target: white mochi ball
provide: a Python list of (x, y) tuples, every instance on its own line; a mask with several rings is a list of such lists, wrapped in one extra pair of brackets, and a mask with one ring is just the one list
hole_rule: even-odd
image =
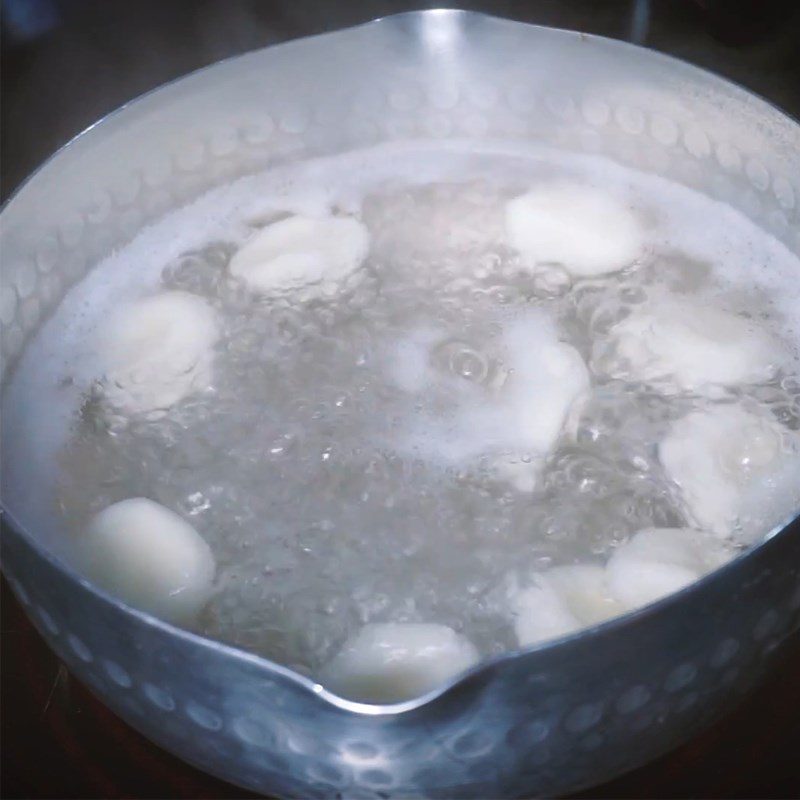
[(630, 609), (645, 605), (684, 588), (731, 559), (735, 554), (735, 550), (708, 533), (691, 529), (663, 529), (651, 528), (640, 531), (613, 553), (606, 567), (608, 586), (614, 597), (626, 607)]
[(374, 623), (366, 625), (349, 640), (323, 671), (321, 679), (326, 687), (337, 694), (358, 701), (376, 703), (390, 703), (415, 698), (441, 685), (478, 662), (480, 656), (473, 644), (466, 638), (445, 625), (429, 623)]
[(314, 217), (297, 215), (272, 223), (251, 236), (233, 257), (229, 266), (231, 274), (240, 279), (253, 291), (260, 294), (275, 294), (306, 287), (315, 287), (322, 292), (326, 292), (350, 275), (363, 263), (369, 249), (369, 235), (365, 225), (351, 217)]
[(569, 634), (591, 625), (597, 624), (625, 611), (612, 596), (608, 586), (604, 568), (593, 565), (573, 565), (553, 568), (535, 576), (533, 585), (525, 589), (513, 588), (510, 597), (515, 632), (520, 646), (526, 646)]
[(725, 404), (696, 411), (676, 421), (659, 445), (658, 454), (667, 476), (677, 485), (690, 518), (697, 527), (727, 537), (736, 532), (738, 539), (751, 540), (765, 534), (794, 510), (800, 493), (800, 450), (797, 437), (777, 423), (770, 413), (746, 411), (742, 406)]
[(667, 297), (636, 311), (613, 328), (606, 346), (611, 356), (604, 370), (610, 377), (660, 384), (669, 389), (705, 393), (717, 386), (756, 383), (768, 380), (775, 374), (780, 350), (770, 336), (750, 320), (698, 302), (683, 298)]
[(507, 203), (505, 213), (506, 236), (509, 244), (532, 264), (558, 264), (576, 277), (590, 277), (618, 271), (632, 264), (642, 253), (644, 245), (641, 226), (635, 214), (614, 196), (590, 186), (569, 182), (556, 182), (541, 185)]
[(131, 498), (114, 504), (99, 512), (91, 521), (81, 541), (86, 570), (91, 580), (130, 605), (167, 621), (187, 624), (197, 615), (212, 594), (216, 564), (209, 546), (191, 525), (171, 510), (147, 498)]
[(478, 406), (464, 410), (459, 421), (463, 440), (477, 452), (491, 453), (494, 448), (502, 448), (514, 455), (494, 455), (491, 462), (497, 477), (512, 484), (520, 491), (527, 492), (535, 488), (543, 462), (552, 452), (560, 436), (577, 418), (590, 388), (589, 372), (581, 355), (572, 345), (557, 340), (554, 332), (537, 320), (521, 320), (507, 327), (504, 338), (510, 374), (495, 398), (488, 398)]
[(173, 405), (191, 393), (206, 388), (212, 380), (213, 349), (221, 334), (214, 310), (200, 297), (182, 291), (170, 291), (146, 297), (117, 309), (106, 322), (100, 333), (98, 344), (103, 370), (100, 388), (105, 401), (121, 414), (163, 414)]

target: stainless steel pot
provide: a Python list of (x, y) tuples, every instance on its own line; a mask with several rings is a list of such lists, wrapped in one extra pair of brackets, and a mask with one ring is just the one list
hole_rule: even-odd
[[(71, 286), (106, 252), (127, 240), (149, 220), (219, 183), (281, 161), (407, 137), (532, 139), (607, 156), (706, 192), (739, 209), (800, 253), (800, 127), (774, 108), (728, 82), (669, 58), (615, 41), (453, 11), (430, 11), (396, 16), (348, 30), (273, 47), (218, 64), (145, 96), (85, 132), (39, 169), (2, 212), (1, 348), (7, 377), (28, 338)], [(83, 581), (38, 541), (29, 527), (43, 492), (33, 487), (26, 502), (7, 495), (2, 569), (37, 628), (70, 669), (119, 715), (154, 741), (203, 769), (245, 787), (280, 796), (335, 797), (441, 796), (462, 798), (553, 794), (588, 786), (634, 767), (679, 743), (720, 713), (759, 678), (786, 639), (800, 627), (800, 519), (725, 568), (664, 601), (580, 634), (485, 663), (452, 684), (412, 702), (389, 706), (363, 705), (335, 698), (314, 682), (264, 659), (172, 627), (124, 605)]]

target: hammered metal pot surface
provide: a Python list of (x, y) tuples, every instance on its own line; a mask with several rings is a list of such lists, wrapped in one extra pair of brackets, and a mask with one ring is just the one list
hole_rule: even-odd
[[(799, 253), (800, 128), (770, 105), (720, 79), (671, 59), (621, 43), (462, 12), (432, 11), (393, 16), (364, 26), (255, 52), (206, 69), (139, 99), (74, 140), (36, 173), (3, 210), (0, 318), (5, 377), (9, 376), (26, 341), (68, 290), (103, 255), (131, 238), (144, 224), (215, 185), (282, 161), (405, 138), (535, 140), (607, 157), (664, 176), (728, 202)], [(644, 610), (563, 640), (486, 663), (437, 693), (397, 706), (369, 706), (339, 700), (313, 682), (269, 661), (171, 627), (97, 592), (43, 547), (24, 527), (33, 516), (22, 501), (4, 497), (3, 570), (34, 624), (70, 669), (119, 715), (158, 744), (201, 768), (241, 786), (283, 797), (485, 797), (557, 794), (600, 782), (670, 749), (720, 713), (759, 679), (785, 640), (800, 628), (800, 524), (797, 520), (762, 545), (686, 590)]]

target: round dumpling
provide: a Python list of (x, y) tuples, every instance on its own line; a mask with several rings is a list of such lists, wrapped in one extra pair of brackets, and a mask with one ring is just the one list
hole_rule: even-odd
[(689, 529), (663, 529), (651, 528), (640, 531), (613, 553), (606, 567), (608, 586), (612, 594), (621, 604), (630, 609), (645, 605), (684, 588), (731, 559), (736, 552), (717, 538), (701, 531)]
[(466, 455), (489, 454), (495, 449), (528, 454), (532, 459), (529, 465), (519, 458), (494, 460), (500, 475), (521, 487), (535, 479), (530, 469), (538, 470), (542, 460), (549, 455), (570, 418), (580, 406), (590, 387), (589, 373), (581, 354), (571, 345), (557, 340), (554, 332), (535, 319), (518, 321), (507, 328), (504, 339), (510, 373), (494, 399), (480, 397), (477, 403), (464, 405), (456, 410), (458, 440)]
[(514, 619), (514, 629), (520, 646), (526, 646), (565, 635), (608, 619), (626, 610), (612, 596), (608, 586), (605, 571), (602, 567), (593, 565), (577, 565), (556, 567), (535, 576), (534, 585), (523, 589), (515, 588), (511, 593), (511, 608)]
[(709, 534), (691, 529), (644, 529), (615, 551), (605, 567), (589, 564), (557, 567), (536, 575), (532, 586), (522, 589), (515, 586), (510, 593), (510, 604), (516, 636), (520, 645), (525, 646), (567, 635), (654, 601), (688, 585), (732, 558), (736, 550)]
[(610, 194), (583, 184), (567, 182), (558, 182), (539, 186), (506, 204), (505, 219), (507, 240), (526, 260), (535, 264), (559, 264), (576, 277), (590, 277), (621, 270), (636, 261), (643, 252), (643, 234), (639, 221), (629, 208)]
[(722, 536), (729, 536), (735, 532), (740, 539), (751, 540), (770, 531), (773, 526), (784, 521), (800, 501), (800, 487), (797, 477), (800, 473), (800, 454), (797, 438), (777, 423), (771, 415), (749, 411), (737, 405), (718, 405), (694, 412), (676, 421), (659, 445), (659, 458), (668, 477), (679, 487), (684, 504), (693, 524)]
[(469, 357), (467, 372), (453, 369), (453, 357), (443, 358), (444, 368), (436, 368), (437, 356), (443, 345), (437, 332), (422, 329), (395, 343), (387, 362), (393, 384), (425, 401), (434, 396), (438, 403), (426, 402), (411, 415), (408, 426), (395, 446), (436, 463), (467, 464), (481, 458), (498, 480), (509, 483), (524, 493), (535, 488), (542, 465), (565, 430), (571, 430), (590, 388), (589, 371), (578, 349), (558, 339), (558, 332), (552, 320), (537, 312), (510, 322), (503, 331), (499, 349), (493, 354), (484, 354), (458, 342), (453, 353)]
[(546, 455), (551, 451), (568, 418), (590, 387), (588, 371), (581, 355), (573, 346), (563, 342), (545, 343), (521, 365), (518, 373), (511, 378), (509, 391), (514, 397), (514, 404), (518, 412), (518, 433), (521, 443), (541, 455)]
[(98, 344), (104, 369), (100, 387), (103, 398), (121, 414), (160, 414), (189, 394), (207, 387), (212, 378), (213, 349), (221, 334), (215, 313), (209, 304), (200, 297), (181, 291), (169, 291), (144, 298), (120, 308), (109, 318), (102, 330)]
[[(483, 402), (476, 407), (466, 407), (459, 413), (460, 433), (466, 445), (478, 452), (490, 453), (497, 445), (531, 455), (535, 465), (550, 454), (570, 418), (579, 408), (590, 387), (588, 370), (579, 352), (573, 346), (563, 342), (532, 338), (522, 350), (510, 333), (506, 338), (510, 354), (509, 363), (513, 370), (494, 403)], [(525, 474), (524, 462), (515, 457), (519, 471), (510, 463), (496, 463), (506, 477), (515, 482), (515, 477)]]
[[(494, 457), (492, 464), (497, 477), (510, 483), (519, 491), (531, 492), (537, 484), (542, 465), (554, 448), (559, 437), (577, 418), (590, 388), (589, 372), (581, 355), (572, 345), (542, 336), (537, 326), (520, 322), (510, 327), (505, 338), (509, 356), (509, 364), (513, 371), (505, 387), (506, 405), (497, 411), (479, 411), (474, 424), (471, 420), (467, 427), (470, 432), (481, 430), (480, 418), (493, 412), (508, 427), (507, 445), (513, 454)], [(529, 458), (520, 457), (524, 452)]]
[(91, 580), (130, 605), (170, 622), (187, 624), (196, 616), (211, 596), (216, 568), (215, 560), (208, 545), (188, 522), (164, 506), (145, 498), (131, 498), (114, 504), (99, 512), (91, 521), (81, 541), (86, 571)]
[(769, 336), (750, 320), (688, 299), (666, 298), (635, 312), (614, 327), (601, 352), (603, 357), (593, 359), (593, 366), (611, 377), (660, 384), (673, 390), (701, 392), (715, 386), (763, 382), (773, 377), (777, 368), (776, 355), (779, 351)]
[(305, 287), (314, 286), (324, 293), (352, 273), (363, 263), (369, 248), (369, 235), (365, 225), (351, 217), (316, 217), (296, 215), (270, 224), (253, 235), (232, 258), (229, 267), (231, 274), (241, 280), (253, 291), (260, 294), (280, 293)]
[(474, 665), (480, 659), (477, 650), (470, 641), (445, 625), (429, 623), (375, 623), (366, 625), (345, 643), (342, 649), (324, 669), (321, 679), (326, 687), (341, 696), (364, 702), (387, 703), (402, 701), (417, 697), (439, 686)]

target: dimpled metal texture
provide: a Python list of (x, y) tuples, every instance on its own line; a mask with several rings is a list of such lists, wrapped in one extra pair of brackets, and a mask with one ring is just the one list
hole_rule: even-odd
[[(617, 42), (452, 10), (402, 14), (348, 30), (269, 48), (215, 65), (141, 98), (87, 131), (41, 167), (2, 212), (3, 275), (0, 290), (3, 365), (7, 377), (29, 337), (69, 289), (100, 257), (129, 240), (147, 222), (216, 185), (282, 161), (404, 138), (534, 140), (604, 156), (664, 176), (730, 203), (800, 253), (800, 128), (779, 111), (735, 86), (675, 60)], [(114, 711), (161, 746), (208, 772), (250, 789), (281, 797), (481, 797), (554, 795), (594, 784), (637, 766), (673, 747), (721, 713), (762, 676), (783, 642), (800, 628), (800, 526), (797, 520), (738, 560), (664, 601), (576, 636), (490, 661), (426, 697), (396, 706), (364, 706), (334, 697), (313, 682), (269, 661), (171, 627), (99, 593), (58, 561), (15, 519), (5, 516), (2, 569), (34, 624), (70, 670)]]

